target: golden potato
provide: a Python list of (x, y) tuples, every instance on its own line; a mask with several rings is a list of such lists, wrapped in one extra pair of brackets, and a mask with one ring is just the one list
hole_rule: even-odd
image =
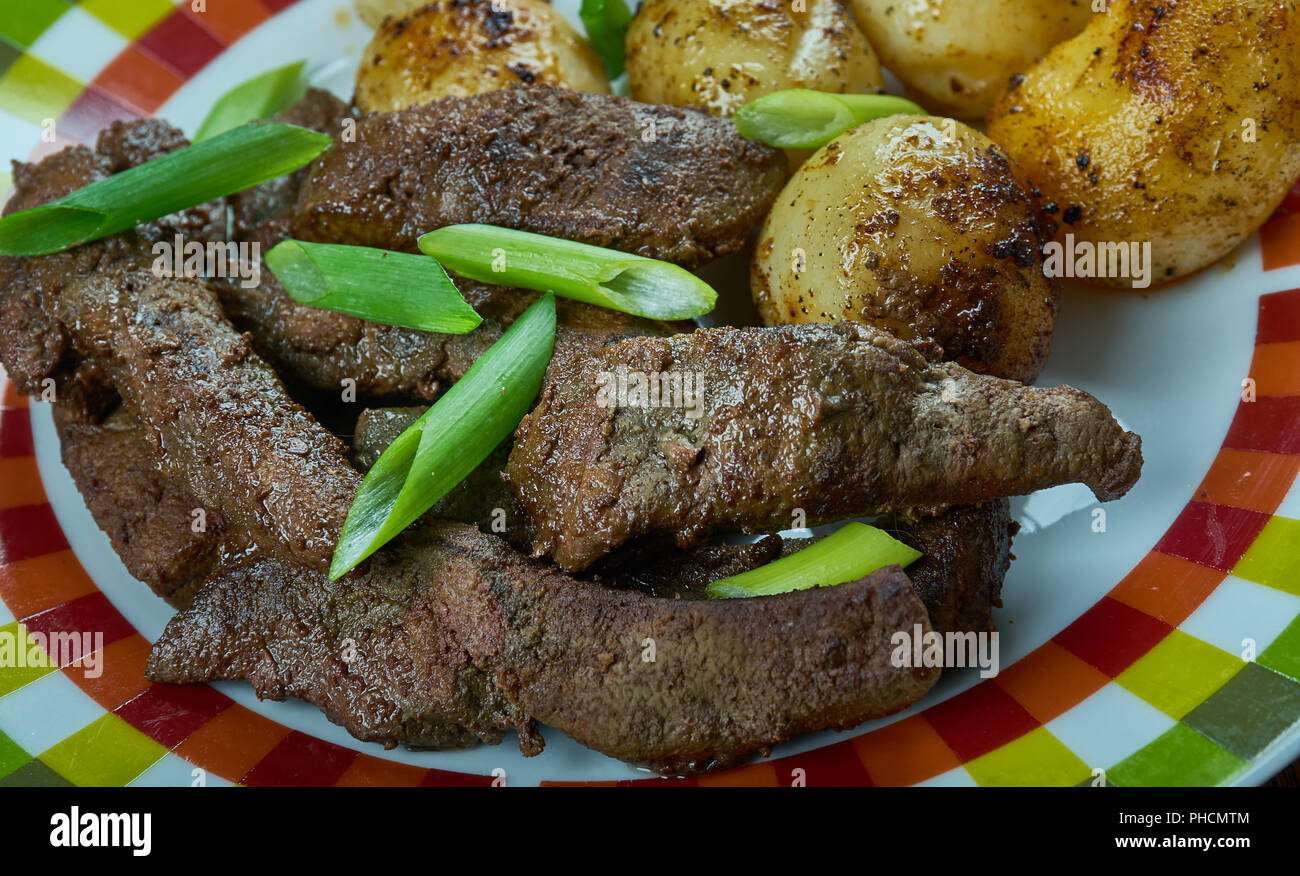
[(840, 93), (875, 93), (883, 83), (880, 66), (871, 47), (840, 0), (807, 0), (802, 12), (787, 0), (645, 0), (628, 30), (626, 62), (631, 95), (642, 102), (699, 107), (721, 116), (730, 116), (751, 99), (776, 91), (795, 87)]
[(847, 319), (874, 324), (939, 356), (977, 371), (1027, 382), (1037, 377), (1049, 355), (1058, 300), (1057, 287), (1042, 273), (1041, 248), (1053, 233), (1025, 179), (986, 136), (956, 121), (932, 117), (892, 116), (861, 125), (819, 150), (789, 182), (763, 226), (752, 264), (751, 285), (756, 304), (767, 325)]
[(376, 30), (387, 16), (391, 15), (400, 16), (425, 5), (429, 0), (354, 0), (354, 6), (359, 17), (365, 25), (372, 30)]
[(1293, 3), (1270, 0), (1117, 0), (1078, 37), (1057, 47), (998, 99), (988, 118), (988, 134), (1012, 156), (1061, 211), (1073, 256), (1095, 258), (1094, 282), (1132, 289), (1138, 271), (1100, 253), (1103, 248), (1121, 253), (1133, 245), (1150, 243), (1150, 262), (1140, 268), (1157, 282), (1171, 281), (1213, 263), (1234, 248), (1269, 217), (1300, 174), (1300, 9)]
[(1012, 75), (1023, 71), (1055, 45), (1079, 33), (1092, 17), (1091, 0), (853, 0), (854, 15), (887, 69), (899, 77), (925, 106), (933, 111), (961, 118), (983, 117)]
[(533, 82), (607, 94), (610, 88), (601, 61), (589, 44), (544, 0), (439, 0), (409, 12), (384, 19), (363, 56), (357, 75), (356, 104), (364, 113), (391, 111), (445, 97), (470, 95)]

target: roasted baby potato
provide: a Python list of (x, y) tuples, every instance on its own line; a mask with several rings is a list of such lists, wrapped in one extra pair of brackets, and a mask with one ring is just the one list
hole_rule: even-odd
[(933, 111), (962, 118), (982, 117), (1014, 73), (1022, 72), (1056, 44), (1081, 32), (1091, 16), (1092, 0), (852, 0), (857, 21), (889, 70), (896, 74), (925, 106)]
[(752, 263), (751, 284), (756, 305), (767, 325), (852, 320), (873, 324), (920, 346), (934, 358), (944, 358), (983, 373), (1030, 382), (1041, 372), (1050, 350), (1058, 301), (1057, 287), (1042, 274), (1041, 250), (1053, 232), (1024, 177), (986, 136), (951, 119), (899, 115), (872, 121), (840, 136), (810, 158), (787, 185), (764, 225)]
[[(1300, 174), (1300, 6), (1275, 0), (1117, 0), (1078, 37), (1057, 47), (998, 99), (988, 118), (988, 131), (1059, 208), (1066, 232), (1092, 253), (1150, 243), (1150, 262), (1141, 268), (1156, 283), (1172, 281), (1217, 261), (1268, 219)], [(1145, 288), (1116, 258), (1104, 272), (1098, 255), (1093, 280), (1109, 286)]]
[(645, 0), (628, 31), (626, 62), (631, 95), (641, 102), (700, 107), (720, 116), (730, 116), (751, 99), (782, 89), (802, 88), (839, 93), (876, 93), (884, 81), (873, 50), (840, 0), (807, 0), (802, 5), (780, 0)]
[(445, 97), (464, 96), (535, 82), (586, 91), (608, 93), (609, 87), (601, 61), (590, 45), (544, 0), (440, 0), (383, 20), (366, 50), (357, 73), (356, 104), (364, 113), (393, 111)]

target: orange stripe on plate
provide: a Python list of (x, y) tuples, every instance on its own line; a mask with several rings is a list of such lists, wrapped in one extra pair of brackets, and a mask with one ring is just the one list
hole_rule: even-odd
[(48, 500), (44, 491), (37, 466), (33, 457), (0, 457), (0, 509), (46, 504)]
[(218, 0), (200, 12), (195, 12), (190, 4), (182, 4), (181, 11), (226, 44), (232, 44), (271, 16), (270, 12), (257, 0)]
[(238, 782), (259, 762), (290, 734), (291, 730), (257, 714), (235, 703), (194, 732), (174, 749), (175, 753), (199, 767), (231, 781)]
[(891, 786), (912, 785), (948, 771), (960, 765), (960, 761), (924, 716), (916, 715), (852, 739), (852, 743), (871, 779), (876, 785)]
[(699, 777), (697, 781), (700, 787), (775, 787), (780, 785), (775, 768), (771, 763), (761, 763), (706, 776)]
[(1286, 496), (1300, 471), (1300, 456), (1287, 455), (1256, 451), (1223, 449), (1219, 453), (1197, 492), (1196, 498), (1201, 501), (1257, 511), (1271, 515), (1277, 510)]
[(184, 83), (184, 79), (145, 53), (135, 46), (129, 46), (100, 72), (94, 82), (97, 86), (148, 114), (152, 114)]
[(106, 646), (100, 655), (96, 655), (100, 675), (96, 678), (87, 677), (80, 663), (69, 665), (62, 670), (72, 681), (96, 702), (108, 711), (112, 711), (147, 690), (152, 685), (144, 676), (146, 659), (150, 649), (150, 643), (137, 633)]
[(0, 567), (0, 597), (16, 617), (25, 618), (97, 591), (97, 589), (71, 550), (63, 550), (17, 561)]
[(1249, 376), (1256, 381), (1256, 392), (1258, 396), (1285, 396), (1300, 395), (1300, 340), (1291, 342), (1267, 343), (1256, 346)]
[(5, 378), (4, 382), (3, 397), (0, 401), (0, 407), (8, 409), (24, 409), (30, 406), (29, 397), (19, 394), (14, 383)]
[(345, 771), (336, 783), (337, 786), (360, 787), (419, 787), (428, 771), (418, 767), (368, 755), (361, 754)]
[(994, 683), (1005, 691), (1041, 723), (1046, 723), (1072, 708), (1105, 685), (1111, 679), (1059, 645), (1050, 641), (994, 677)]
[(1226, 578), (1227, 573), (1153, 550), (1108, 594), (1113, 599), (1173, 626), (1181, 624)]
[(1260, 230), (1263, 266), (1265, 271), (1278, 269), (1300, 264), (1300, 212), (1287, 215), (1280, 215), (1264, 225)]

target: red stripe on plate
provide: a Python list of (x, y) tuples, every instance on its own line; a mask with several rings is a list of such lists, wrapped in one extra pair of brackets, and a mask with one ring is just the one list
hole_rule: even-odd
[(138, 696), (117, 708), (115, 713), (143, 733), (169, 749), (173, 749), (197, 730), (233, 704), (232, 700), (205, 685), (161, 685), (155, 684)]
[(1271, 516), (1261, 512), (1203, 502), (1190, 502), (1155, 548), (1159, 552), (1177, 557), (1224, 572), (1230, 572), (1256, 539)]
[(1122, 672), (1167, 636), (1172, 629), (1170, 625), (1106, 596), (1054, 638), (1056, 643), (1113, 678)]
[(435, 770), (430, 769), (422, 781), (420, 786), (427, 787), (490, 787), (496, 778), (490, 775), (481, 775)]
[(296, 4), (299, 0), (260, 0), (261, 4), (273, 13), (277, 13), (291, 6)]
[(101, 89), (93, 85), (86, 88), (58, 121), (58, 128), (67, 132), (70, 136), (88, 144), (94, 144), (100, 131), (117, 121), (128, 121), (142, 117), (140, 112)]
[(658, 777), (646, 779), (630, 780), (621, 780), (616, 784), (620, 787), (698, 787), (698, 777), (688, 776), (686, 777)]
[(1300, 340), (1300, 289), (1261, 296), (1259, 307), (1259, 318), (1256, 344), (1288, 342)]
[(138, 41), (137, 46), (177, 73), (188, 79), (193, 76), (221, 53), (226, 46), (216, 37), (177, 9)]
[(0, 509), (0, 564), (8, 564), (68, 549), (68, 544), (51, 506), (47, 503)]
[(1039, 722), (1005, 691), (990, 682), (985, 681), (962, 693), (926, 710), (925, 717), (948, 746), (964, 763), (1002, 746), (1040, 727)]
[(0, 408), (0, 457), (29, 457), (34, 455), (34, 446), (29, 408)]
[(1240, 404), (1223, 446), (1227, 449), (1252, 450), (1294, 455), (1300, 455), (1300, 396), (1262, 396), (1253, 402), (1244, 402)]
[(252, 786), (277, 786), (322, 787), (334, 785), (360, 753), (356, 751), (321, 740), (299, 731), (293, 731), (247, 773), (241, 780), (241, 784)]
[(98, 591), (21, 620), (29, 632), (40, 632), (48, 636), (54, 633), (83, 633), (102, 634), (104, 647), (135, 633), (135, 629), (120, 613), (102, 593)]
[(852, 741), (844, 741), (796, 755), (781, 758), (772, 762), (779, 783), (783, 786), (793, 786), (798, 779), (806, 787), (865, 787), (875, 785), (863, 766)]

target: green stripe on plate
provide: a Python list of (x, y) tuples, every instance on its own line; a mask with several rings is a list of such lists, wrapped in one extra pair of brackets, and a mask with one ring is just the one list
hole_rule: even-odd
[(60, 17), (71, 7), (63, 0), (3, 0), (4, 11), (0, 18), (0, 35), (8, 39), (21, 48), (28, 48)]
[(0, 779), (8, 775), (24, 765), (32, 761), (32, 757), (15, 742), (4, 733), (0, 733)]
[(1221, 687), (1246, 665), (1244, 661), (1179, 630), (1174, 630), (1164, 640), (1115, 679), (1117, 683), (1175, 719), (1180, 719)]
[(1262, 584), (1296, 595), (1300, 595), (1300, 521), (1275, 516), (1267, 523), (1257, 539), (1233, 570), (1234, 576)]
[[(17, 665), (38, 660), (43, 663), (47, 661), (46, 654), (31, 639), (17, 621), (0, 626), (0, 698), (54, 671), (55, 667), (48, 665)], [(18, 657), (21, 649), (22, 658)]]
[(37, 124), (48, 118), (56, 118), (64, 112), (82, 92), (84, 85), (61, 71), (30, 55), (25, 55), (13, 63), (9, 70), (0, 79), (0, 108), (7, 110), (15, 115)]
[(135, 40), (172, 12), (175, 7), (169, 0), (101, 0), (82, 0), (79, 6), (130, 40)]
[(0, 787), (69, 787), (73, 784), (38, 760), (33, 760), (0, 780)]
[(1300, 684), (1256, 664), (1249, 664), (1222, 688), (1184, 718), (1184, 722), (1236, 755), (1248, 760), (1253, 759), (1293, 725), (1300, 721)]
[(1186, 787), (1216, 785), (1227, 779), (1247, 764), (1243, 761), (1193, 729), (1180, 723), (1137, 752), (1106, 771), (1108, 784), (1122, 786)]
[(1257, 659), (1258, 663), (1293, 679), (1300, 680), (1300, 617), (1298, 615)]
[(1091, 776), (1091, 769), (1044, 727), (1040, 727), (1025, 735), (964, 765), (976, 782), (983, 786), (1073, 786)]
[(114, 714), (107, 713), (86, 727), (39, 755), (39, 760), (65, 778), (79, 786), (123, 786), (166, 754), (164, 747), (138, 731)]
[(6, 40), (0, 38), (0, 75), (3, 75), (12, 65), (23, 54), (22, 50), (14, 46)]

